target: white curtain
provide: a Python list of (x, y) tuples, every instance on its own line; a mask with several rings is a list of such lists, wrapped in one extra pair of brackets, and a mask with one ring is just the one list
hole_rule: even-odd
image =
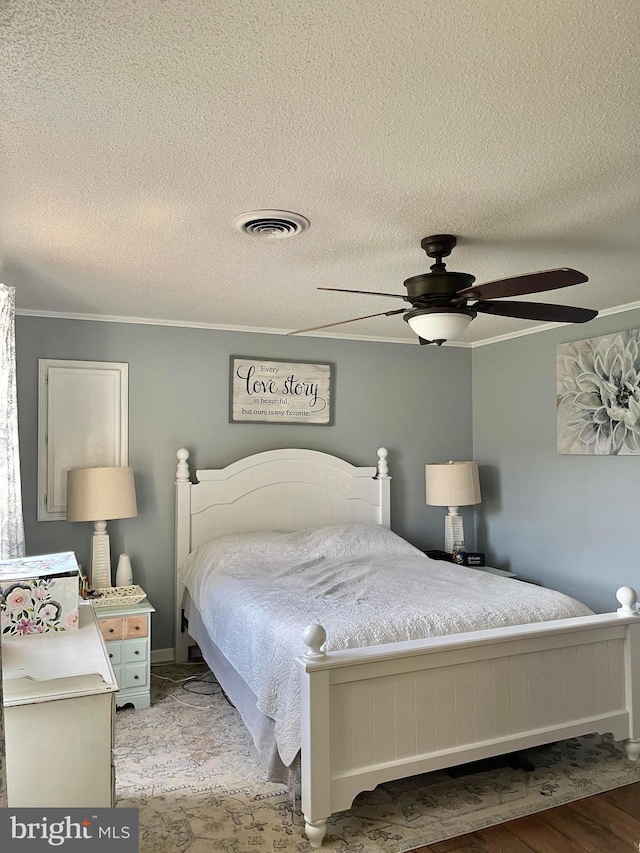
[[(16, 383), (15, 354), (15, 290), (0, 283), (0, 560), (24, 555), (24, 541), (19, 460)], [(0, 807), (7, 806), (6, 769), (2, 691), (2, 647), (0, 641)]]
[(24, 555), (24, 540), (19, 459), (16, 380), (15, 355), (15, 290), (0, 283), (0, 559), (8, 559)]

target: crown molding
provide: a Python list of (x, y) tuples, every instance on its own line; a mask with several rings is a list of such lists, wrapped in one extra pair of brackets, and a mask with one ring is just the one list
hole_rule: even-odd
[[(188, 328), (285, 336), (289, 333), (287, 329), (266, 328), (227, 324), (221, 324), (108, 315), (101, 315), (22, 309), (16, 309), (16, 315), (54, 319), (77, 320), (114, 323), (164, 326)], [(535, 327), (472, 342), (459, 342), (447, 341), (444, 347), (475, 348), (564, 327), (571, 324), (561, 323), (547, 323)], [(317, 332), (305, 333), (304, 337), (311, 337), (358, 341), (412, 345), (418, 345), (418, 341), (404, 338), (380, 337), (339, 333)], [(622, 313), (640, 308), (640, 300), (627, 304), (598, 311), (598, 318)]]
[[(289, 333), (289, 329), (278, 329), (226, 324), (205, 323), (189, 321), (167, 320), (109, 315), (100, 315), (25, 309), (16, 309), (16, 315), (53, 319), (57, 319), (144, 325), (152, 325), (188, 328), (285, 336)], [(410, 345), (418, 345), (418, 341), (404, 338), (381, 337), (362, 335), (352, 335), (341, 333), (334, 334), (318, 332), (305, 333), (304, 337), (311, 337), (347, 340), (392, 343)], [(446, 342), (444, 346), (469, 348), (473, 344), (461, 342)]]

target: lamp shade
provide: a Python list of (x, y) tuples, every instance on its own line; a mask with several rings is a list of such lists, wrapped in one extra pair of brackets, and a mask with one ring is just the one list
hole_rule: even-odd
[(452, 506), (456, 507), (481, 503), (481, 496), (477, 464), (471, 461), (451, 462), (429, 464), (425, 465), (426, 487), (426, 504), (436, 506)]
[(103, 521), (137, 516), (137, 509), (133, 470), (129, 467), (100, 467), (96, 468), (81, 468), (68, 471), (67, 478), (67, 505), (66, 516), (68, 521)]

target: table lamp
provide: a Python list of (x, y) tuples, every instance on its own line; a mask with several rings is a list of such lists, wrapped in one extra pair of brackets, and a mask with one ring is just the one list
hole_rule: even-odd
[(449, 511), (445, 518), (445, 542), (444, 551), (452, 554), (455, 542), (464, 541), (463, 520), (458, 511), (460, 506), (473, 505), (481, 502), (481, 497), (477, 463), (470, 461), (425, 464), (426, 496), (426, 505), (447, 506)]
[(133, 469), (129, 467), (99, 467), (72, 469), (67, 472), (67, 505), (66, 516), (68, 521), (94, 521), (91, 558), (91, 585), (95, 590), (111, 587), (111, 566), (109, 537), (106, 531), (106, 520), (137, 517), (137, 510)]

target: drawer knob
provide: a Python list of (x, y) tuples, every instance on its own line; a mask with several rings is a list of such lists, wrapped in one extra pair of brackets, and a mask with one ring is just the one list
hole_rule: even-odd
[(114, 628), (109, 628), (109, 633), (114, 633)]
[(135, 675), (134, 678), (136, 680), (140, 679), (139, 678), (139, 675)]
[(135, 629), (136, 631), (140, 630), (140, 626), (139, 625), (135, 625)]
[(109, 653), (109, 658), (112, 659), (113, 659), (113, 654), (111, 653)]
[(140, 653), (140, 651), (139, 650), (135, 650), (135, 655), (139, 655)]

